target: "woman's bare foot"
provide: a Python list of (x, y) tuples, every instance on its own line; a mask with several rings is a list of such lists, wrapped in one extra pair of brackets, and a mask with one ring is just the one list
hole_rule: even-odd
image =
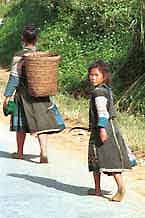
[(48, 163), (48, 160), (47, 155), (42, 155), (40, 152), (40, 163)]
[(11, 154), (11, 157), (14, 159), (18, 159), (22, 160), (23, 159), (23, 155), (16, 152), (15, 152)]

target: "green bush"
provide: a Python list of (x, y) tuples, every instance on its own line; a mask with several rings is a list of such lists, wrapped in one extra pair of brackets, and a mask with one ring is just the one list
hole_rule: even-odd
[[(129, 82), (133, 81), (136, 74), (134, 64), (138, 65), (138, 76), (140, 76), (143, 68), (142, 59), (134, 52), (134, 56), (130, 55), (130, 49), (134, 44), (135, 31), (137, 27), (141, 22), (139, 11), (139, 5), (141, 1), (133, 0), (100, 0), (96, 1), (92, 0), (69, 0), (71, 1), (63, 0), (11, 0), (9, 4), (3, 9), (0, 6), (0, 14), (5, 17), (5, 24), (0, 29), (0, 65), (10, 65), (12, 57), (17, 50), (21, 49), (21, 33), (24, 26), (29, 23), (33, 23), (39, 28), (39, 33), (38, 48), (45, 51), (50, 50), (60, 54), (62, 58), (59, 68), (59, 88), (61, 92), (73, 94), (78, 89), (82, 94), (87, 87), (87, 68), (90, 62), (91, 62), (95, 59), (101, 58), (110, 63), (113, 80), (113, 83), (115, 95), (120, 97), (124, 90), (124, 86), (128, 81), (128, 77), (123, 75), (129, 75)], [(123, 73), (126, 68), (127, 73)]]

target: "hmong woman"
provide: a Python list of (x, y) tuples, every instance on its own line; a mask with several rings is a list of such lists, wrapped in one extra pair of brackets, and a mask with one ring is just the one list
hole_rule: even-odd
[(24, 49), (20, 52), (15, 55), (13, 59), (12, 66), (8, 82), (4, 93), (5, 99), (4, 98), (3, 108), (6, 108), (7, 105), (12, 96), (14, 95), (14, 100), (16, 105), (16, 109), (15, 113), (11, 116), (10, 129), (12, 131), (16, 131), (17, 147), (17, 152), (13, 153), (12, 156), (14, 158), (23, 159), (23, 148), (25, 140), (26, 133), (33, 133), (37, 135), (40, 146), (40, 163), (48, 163), (47, 154), (48, 133), (59, 132), (65, 128), (63, 120), (56, 106), (51, 101), (49, 97), (33, 97), (29, 95), (28, 90), (27, 80), (27, 76), (23, 59), (23, 55), (29, 52), (35, 52), (36, 48), (35, 46), (37, 39), (37, 30), (34, 25), (27, 25), (24, 29), (22, 36), (22, 41), (24, 45)]
[(118, 128), (116, 123), (115, 116), (116, 118), (115, 112), (113, 108), (113, 102), (111, 89), (109, 85), (110, 81), (110, 76), (108, 68), (108, 65), (101, 60), (99, 60), (92, 63), (88, 69), (88, 76), (90, 83), (94, 86), (94, 90), (92, 92), (90, 102), (89, 121), (91, 133), (89, 142), (88, 157), (88, 161), (89, 171), (93, 171), (94, 180), (95, 184), (95, 192), (89, 189), (88, 194), (94, 194), (98, 196), (102, 196), (100, 185), (100, 178), (101, 172), (113, 176), (117, 184), (118, 190), (116, 194), (110, 199), (113, 201), (122, 201), (125, 191), (125, 189), (122, 177), (122, 173), (123, 169), (131, 169), (130, 165), (127, 152), (126, 146)]

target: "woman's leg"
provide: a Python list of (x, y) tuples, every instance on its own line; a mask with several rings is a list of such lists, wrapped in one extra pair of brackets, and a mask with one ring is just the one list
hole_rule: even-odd
[(22, 131), (18, 131), (20, 132), (16, 132), (17, 147), (18, 158), (21, 159), (23, 158), (23, 149), (26, 136), (26, 133)]
[(122, 173), (113, 173), (114, 178), (117, 184), (118, 189), (117, 193), (113, 196), (111, 200), (114, 201), (121, 201), (123, 198), (125, 193), (125, 189), (123, 180)]
[(47, 156), (47, 150), (48, 138), (48, 134), (45, 134), (43, 133), (38, 135), (38, 139), (40, 146), (40, 163), (48, 163)]

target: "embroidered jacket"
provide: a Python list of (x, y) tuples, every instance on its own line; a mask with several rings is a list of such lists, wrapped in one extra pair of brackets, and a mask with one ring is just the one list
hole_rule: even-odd
[(13, 58), (12, 62), (11, 71), (9, 77), (9, 79), (7, 85), (5, 89), (4, 96), (12, 96), (15, 90), (17, 90), (18, 87), (22, 85), (22, 84), (26, 79), (26, 78), (25, 74), (22, 73), (26, 70), (24, 70), (23, 61), (23, 55), (28, 52), (33, 51), (37, 50), (36, 49), (34, 46), (32, 49), (25, 47), (23, 50), (23, 51), (17, 53)]
[(116, 114), (113, 105), (113, 101), (111, 88), (109, 87), (105, 84), (102, 84), (96, 87), (95, 88), (91, 95), (90, 101), (89, 114), (89, 125), (90, 129), (92, 129), (100, 127), (106, 127), (108, 123), (109, 119), (116, 117)]

